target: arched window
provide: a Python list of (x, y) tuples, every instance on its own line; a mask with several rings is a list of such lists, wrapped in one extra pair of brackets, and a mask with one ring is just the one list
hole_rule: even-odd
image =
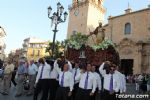
[(127, 34), (131, 34), (131, 24), (130, 23), (126, 23), (125, 26), (124, 34), (127, 35)]

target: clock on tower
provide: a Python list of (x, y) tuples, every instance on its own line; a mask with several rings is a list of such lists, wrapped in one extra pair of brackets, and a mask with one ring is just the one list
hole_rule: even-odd
[(103, 6), (103, 4), (104, 0), (73, 0), (72, 4), (70, 5), (69, 6), (69, 18), (68, 27), (67, 38), (69, 38), (75, 31), (77, 32), (81, 32), (83, 34), (89, 34), (89, 28), (91, 32), (92, 31), (98, 26), (99, 19), (100, 21), (104, 20), (104, 15), (106, 10), (105, 9)]

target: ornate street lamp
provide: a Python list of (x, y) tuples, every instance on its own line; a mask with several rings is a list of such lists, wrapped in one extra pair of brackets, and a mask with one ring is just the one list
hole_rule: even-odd
[[(51, 25), (53, 26), (54, 23), (55, 27), (53, 31), (54, 32), (53, 39), (52, 52), (52, 58), (54, 58), (55, 43), (56, 33), (58, 32), (57, 27), (58, 24), (61, 23), (65, 22), (68, 14), (67, 12), (64, 12), (64, 8), (61, 4), (59, 1), (57, 4), (57, 12), (54, 12), (52, 16), (50, 16), (52, 9), (50, 5), (48, 8), (48, 18), (51, 19)], [(60, 18), (63, 16), (61, 15), (64, 15), (64, 19)]]

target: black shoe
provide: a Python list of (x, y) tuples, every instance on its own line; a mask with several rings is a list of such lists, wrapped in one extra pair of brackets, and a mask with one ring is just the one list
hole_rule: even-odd
[(19, 97), (23, 94), (16, 94), (15, 97)]
[(34, 94), (30, 93), (27, 93), (28, 94), (25, 96), (30, 96)]
[(0, 94), (4, 95), (8, 95), (8, 93), (7, 92), (3, 92)]

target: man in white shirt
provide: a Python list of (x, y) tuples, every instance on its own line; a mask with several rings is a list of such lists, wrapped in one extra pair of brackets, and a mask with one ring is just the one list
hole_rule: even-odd
[[(115, 71), (116, 75), (117, 73), (120, 79), (120, 88), (119, 92), (121, 93), (125, 93), (126, 91), (126, 82), (125, 75), (120, 72), (116, 69)], [(116, 66), (116, 68), (117, 68), (117, 67)]]
[(121, 80), (122, 86), (122, 87), (120, 91), (120, 93), (126, 93), (126, 78), (124, 74), (120, 75), (122, 76), (122, 82)]
[(69, 67), (69, 71), (72, 71), (72, 66), (71, 62), (66, 59), (64, 55), (61, 55), (61, 58), (59, 58), (54, 62), (54, 66), (59, 66), (61, 69), (62, 70), (64, 69), (62, 68), (65, 63), (68, 63)]
[(92, 100), (96, 100), (95, 99), (98, 93), (100, 93), (101, 89), (101, 80), (100, 76), (96, 71), (96, 66), (93, 65), (92, 68), (92, 72), (94, 75), (96, 79), (96, 85), (97, 83), (96, 91), (95, 92)]
[(143, 76), (141, 73), (138, 77), (138, 81), (142, 82), (144, 77)]
[[(103, 85), (104, 89), (103, 98), (105, 100), (118, 100), (118, 98), (116, 98), (116, 93), (118, 93), (120, 89), (120, 78), (118, 74), (116, 73), (115, 72), (115, 66), (113, 66), (113, 64), (106, 62), (102, 63), (102, 64), (99, 69), (100, 72), (104, 78), (104, 85), (103, 83), (104, 87)], [(106, 69), (105, 71), (104, 68), (105, 63), (109, 64), (109, 73), (106, 73)]]
[(85, 71), (86, 72), (81, 72), (77, 77), (76, 75), (76, 80), (80, 79), (78, 92), (77, 93), (75, 100), (91, 100), (93, 95), (94, 95), (97, 85), (96, 84), (96, 79), (94, 75), (91, 71), (91, 64), (86, 64), (88, 65), (82, 66), (82, 68), (86, 68)]
[(57, 67), (57, 69), (59, 72), (59, 87), (56, 94), (56, 99), (54, 100), (71, 100), (71, 97), (73, 89), (74, 82), (72, 73), (69, 71), (69, 67), (68, 63), (64, 63), (63, 67), (63, 71), (59, 71), (61, 70)]
[(139, 89), (138, 93), (139, 92), (140, 93), (142, 91), (141, 86), (143, 82), (144, 76), (141, 74), (140, 74), (137, 79), (138, 79)]
[[(51, 68), (50, 77), (50, 86), (49, 84), (50, 88), (49, 93), (50, 91), (49, 96), (49, 100), (55, 100), (57, 90), (59, 85), (58, 81), (58, 77), (59, 71), (55, 70), (57, 69), (55, 68), (59, 66), (54, 66), (54, 61), (52, 60), (47, 60), (47, 63), (51, 65), (49, 66), (53, 67)], [(55, 63), (55, 65), (56, 65), (56, 64)]]
[(81, 71), (79, 67), (79, 62), (75, 62), (75, 66), (72, 70), (72, 72), (74, 80), (74, 88), (72, 96), (73, 100), (75, 100), (75, 98), (77, 91), (79, 87), (79, 81), (81, 80), (75, 80), (75, 77), (79, 75)]
[(28, 95), (32, 95), (34, 91), (34, 86), (36, 78), (37, 73), (38, 71), (38, 67), (34, 64), (34, 60), (31, 60), (28, 68), (28, 72), (29, 84), (30, 88), (27, 94)]
[(41, 91), (42, 91), (42, 95), (41, 100), (47, 100), (48, 99), (48, 95), (50, 82), (50, 78), (51, 66), (50, 65), (46, 63), (44, 58), (40, 58), (39, 61), (39, 67), (37, 77), (36, 76), (35, 89), (33, 99), (34, 100), (38, 100), (38, 96)]

